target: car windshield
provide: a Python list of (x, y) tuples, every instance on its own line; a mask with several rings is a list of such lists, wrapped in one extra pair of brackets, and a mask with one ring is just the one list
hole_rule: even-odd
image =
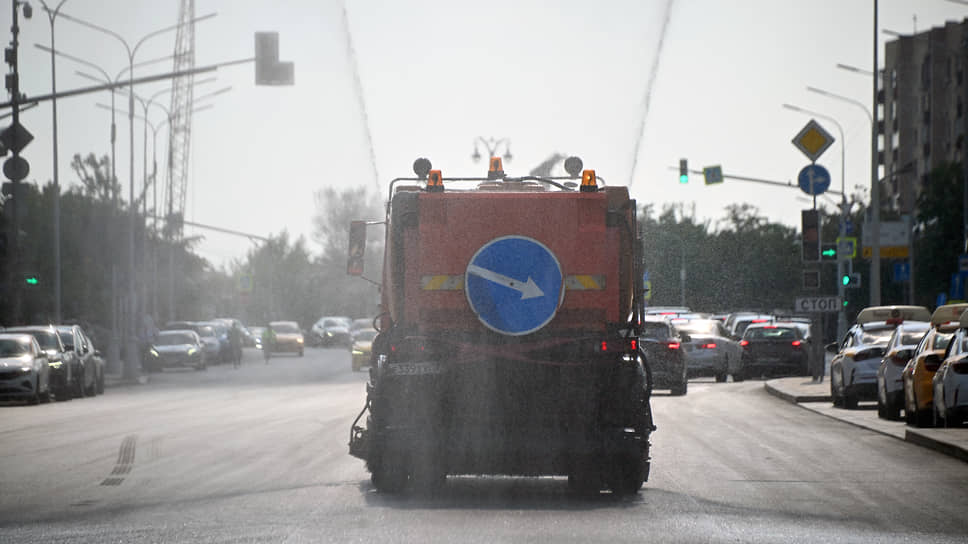
[(917, 345), (923, 337), (927, 330), (915, 331), (909, 331), (905, 330), (902, 334), (901, 345)]
[(858, 341), (857, 343), (861, 345), (874, 345), (885, 344), (889, 341), (891, 336), (893, 333), (893, 329), (877, 329), (873, 330), (862, 330), (857, 337)]
[(663, 340), (669, 338), (669, 326), (664, 323), (654, 323), (646, 322), (642, 324), (641, 329), (640, 337), (650, 339)]
[(56, 333), (48, 330), (31, 330), (26, 332), (32, 335), (37, 341), (42, 350), (55, 350), (60, 349), (59, 338)]
[(58, 334), (61, 340), (64, 345), (65, 349), (70, 350), (74, 349), (73, 342), (73, 335), (71, 331), (58, 331)]
[(29, 352), (29, 347), (27, 341), (10, 338), (0, 338), (0, 357), (16, 357), (28, 354)]
[(377, 334), (377, 330), (360, 330), (354, 334), (354, 339), (361, 341), (372, 341)]
[(720, 335), (720, 325), (718, 321), (712, 320), (689, 320), (691, 321), (676, 325), (678, 329), (690, 334)]
[(277, 333), (287, 333), (285, 334), (299, 333), (300, 331), (296, 325), (288, 323), (278, 323), (272, 325), (272, 329)]
[(194, 339), (190, 334), (184, 333), (160, 333), (157, 338), (155, 344), (161, 346), (166, 346), (190, 344), (194, 344)]
[(748, 340), (793, 340), (798, 338), (797, 329), (790, 327), (753, 327), (747, 329), (743, 337)]

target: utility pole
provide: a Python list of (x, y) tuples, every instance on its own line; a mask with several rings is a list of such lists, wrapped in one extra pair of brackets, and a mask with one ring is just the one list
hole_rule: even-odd
[(873, 25), (873, 86), (871, 137), (871, 186), (870, 221), (868, 225), (872, 231), (870, 236), (872, 251), (870, 276), (870, 306), (879, 306), (881, 302), (880, 223), (880, 183), (878, 177), (878, 130), (877, 126), (878, 114), (877, 110), (879, 81), (878, 54), (878, 1), (874, 0)]
[(18, 51), (19, 45), (19, 7), (23, 9), (24, 17), (29, 19), (32, 15), (32, 8), (26, 2), (19, 0), (12, 0), (12, 43), (4, 52), (5, 62), (13, 69), (6, 75), (5, 85), (11, 96), (12, 124), (0, 133), (0, 141), (5, 151), (10, 149), (12, 156), (3, 163), (3, 172), (11, 182), (12, 206), (12, 227), (10, 235), (12, 254), (9, 267), (8, 282), (13, 299), (13, 319), (16, 323), (21, 320), (22, 303), (21, 268), (19, 234), (20, 230), (19, 219), (19, 210), (22, 193), (19, 188), (19, 183), (29, 175), (29, 163), (18, 154), (34, 137), (19, 123), (20, 105), (26, 98), (21, 95), (19, 85)]

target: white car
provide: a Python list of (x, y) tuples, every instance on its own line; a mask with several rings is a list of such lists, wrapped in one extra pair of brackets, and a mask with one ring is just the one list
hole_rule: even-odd
[(943, 357), (943, 362), (932, 379), (933, 392), (933, 408), (935, 424), (941, 426), (960, 425), (968, 420), (968, 310), (961, 315), (959, 322), (959, 328), (949, 343)]
[(48, 356), (32, 335), (24, 333), (0, 333), (0, 400), (25, 400), (31, 404), (49, 401), (51, 396), (50, 383), (50, 370)]
[(833, 405), (851, 409), (857, 407), (858, 401), (877, 401), (877, 373), (882, 359), (886, 352), (886, 346), (896, 327), (907, 320), (929, 321), (932, 314), (923, 306), (880, 306), (866, 308), (858, 314), (855, 325), (850, 328), (840, 344), (832, 343), (826, 346), (827, 351), (835, 353), (830, 365), (830, 386)]
[(741, 368), (742, 349), (738, 342), (730, 338), (723, 325), (719, 321), (711, 319), (689, 319), (677, 318), (670, 321), (677, 329), (689, 335), (690, 341), (684, 343), (689, 377), (702, 376), (713, 376), (717, 382), (725, 382), (728, 374), (736, 375)]
[(918, 344), (930, 328), (931, 324), (919, 321), (908, 321), (900, 325), (895, 329), (886, 346), (886, 352), (880, 363), (877, 373), (878, 414), (882, 419), (899, 420), (904, 403), (904, 392), (902, 372), (907, 363), (913, 356)]

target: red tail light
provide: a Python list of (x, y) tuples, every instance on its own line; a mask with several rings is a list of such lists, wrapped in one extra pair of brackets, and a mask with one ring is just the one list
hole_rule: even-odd
[(672, 350), (676, 350), (680, 348), (680, 343), (678, 342), (669, 342), (667, 345), (668, 349)]
[(714, 349), (718, 346), (714, 343), (705, 343), (707, 344), (702, 344), (700, 347), (703, 349)]
[(793, 348), (797, 349), (801, 348), (802, 344), (802, 341), (798, 340), (794, 340), (791, 344), (793, 347)]
[(968, 374), (968, 361), (960, 361), (962, 362), (953, 363), (951, 366), (952, 371), (958, 374)]
[(612, 352), (635, 351), (638, 349), (638, 343), (637, 339), (629, 339), (626, 341), (609, 341), (603, 340), (596, 343), (597, 350), (604, 353), (607, 352)]
[(754, 319), (750, 321), (752, 322), (750, 323), (763, 323), (771, 321), (768, 319)]
[(740, 342), (740, 346), (744, 347), (742, 348), (746, 348), (749, 346), (750, 342), (747, 340), (741, 340)]
[(638, 350), (638, 344), (637, 339), (631, 339), (630, 344), (631, 350), (635, 351)]

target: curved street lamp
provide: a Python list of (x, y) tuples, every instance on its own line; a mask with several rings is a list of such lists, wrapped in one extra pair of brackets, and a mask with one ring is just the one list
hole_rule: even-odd
[(478, 148), (479, 143), (485, 147), (488, 157), (497, 156), (499, 148), (503, 145), (505, 152), (502, 159), (510, 163), (513, 157), (510, 150), (510, 139), (506, 138), (494, 139), (496, 138), (484, 138), (479, 136), (474, 139), (474, 151), (471, 156), (472, 160), (479, 162), (482, 156)]

